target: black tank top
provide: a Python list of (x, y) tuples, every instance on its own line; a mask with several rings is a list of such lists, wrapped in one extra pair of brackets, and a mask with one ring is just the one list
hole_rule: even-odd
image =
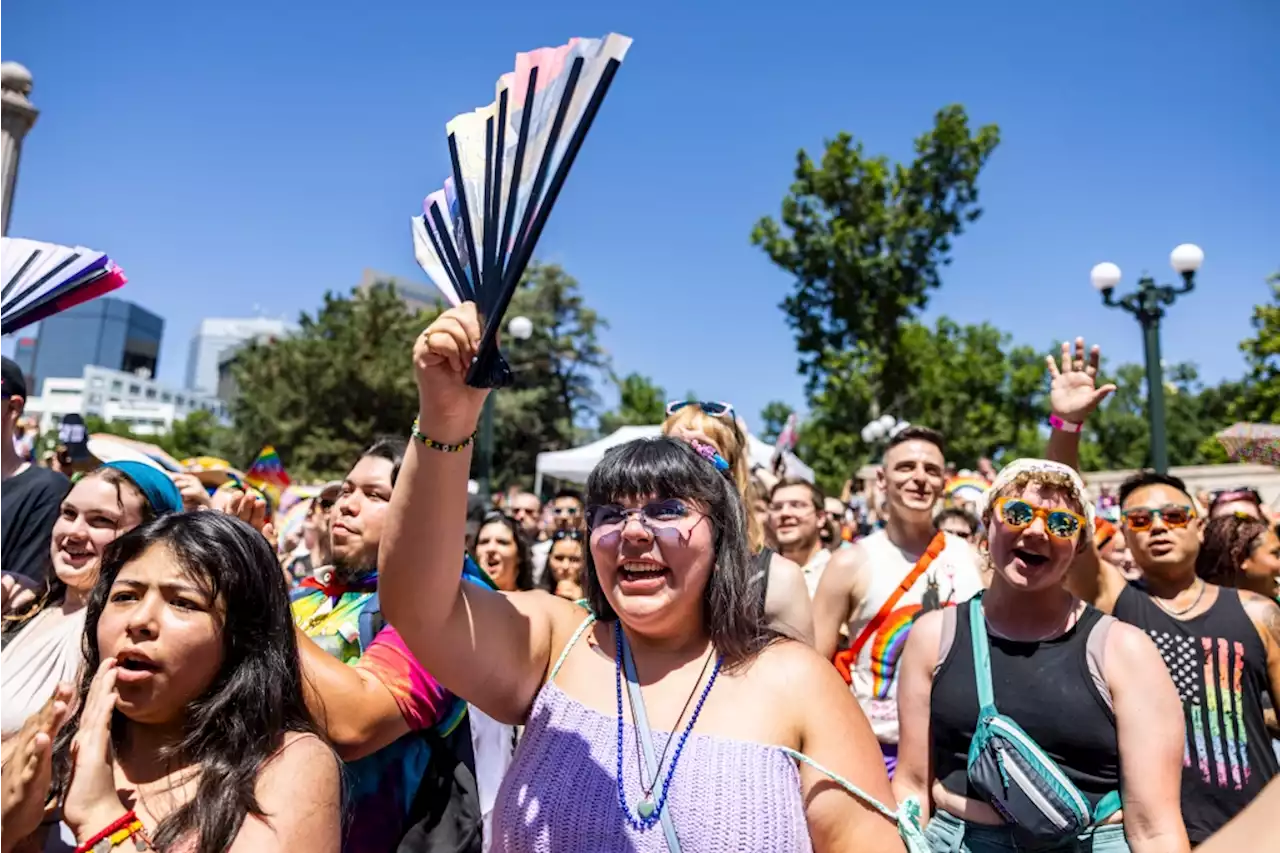
[(1279, 771), (1263, 715), (1263, 698), (1269, 691), (1265, 647), (1234, 589), (1219, 587), (1217, 601), (1204, 613), (1187, 620), (1173, 618), (1144, 593), (1129, 587), (1122, 591), (1113, 610), (1116, 618), (1143, 629), (1156, 643), (1183, 701), (1186, 734), (1181, 791), (1183, 817), (1192, 844), (1200, 844), (1242, 810)]
[[(1013, 641), (988, 633), (993, 691), (998, 711), (1016, 721), (1059, 766), (1095, 808), (1102, 796), (1119, 789), (1119, 757), (1114, 715), (1097, 688), (1089, 670), (1087, 648), (1089, 634), (1103, 614), (1088, 605), (1074, 626), (1059, 638), (1037, 642)], [(984, 797), (970, 786), (967, 776), (968, 753), (979, 713), (968, 605), (956, 608), (956, 630), (951, 649), (935, 675), (932, 688), (930, 712), (934, 774), (947, 791), (982, 802)]]

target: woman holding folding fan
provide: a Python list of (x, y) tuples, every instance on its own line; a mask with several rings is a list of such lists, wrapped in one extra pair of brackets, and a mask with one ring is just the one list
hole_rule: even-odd
[[(733, 483), (744, 506), (751, 507), (754, 497), (748, 461), (747, 439), (731, 405), (723, 402), (673, 401), (667, 405), (667, 417), (662, 426), (663, 434), (684, 440), (709, 459)], [(766, 546), (764, 529), (754, 511), (747, 514), (748, 543), (752, 554), (752, 578), (757, 587), (761, 610), (770, 626), (784, 635), (812, 645), (814, 633), (810, 599), (803, 573), (795, 563)]]
[(495, 806), (493, 849), (510, 853), (553, 851), (673, 851), (729, 848), (776, 851), (902, 850), (889, 786), (874, 735), (834, 670), (810, 650), (764, 628), (751, 590), (747, 524), (737, 489), (689, 445), (666, 438), (634, 442), (612, 449), (588, 479), (588, 564), (584, 579), (593, 614), (546, 592), (501, 593), (458, 584), (472, 439), (486, 393), (464, 384), (481, 336), (473, 304), (443, 313), (420, 337), (413, 352), (421, 413), (391, 504), (379, 566), (383, 609), (417, 658), (447, 687), (495, 718), (527, 726)]

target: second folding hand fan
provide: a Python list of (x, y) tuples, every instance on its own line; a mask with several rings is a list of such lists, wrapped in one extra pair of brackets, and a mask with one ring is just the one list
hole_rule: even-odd
[(452, 171), (443, 188), (425, 197), (423, 214), (412, 219), (416, 260), (453, 306), (474, 300), (482, 319), (482, 341), (466, 380), (474, 387), (503, 387), (511, 382), (510, 368), (499, 350), (496, 337), (504, 315), (575, 158), (632, 40), (612, 33), (601, 39), (574, 39), (565, 45), (517, 54), (515, 70), (500, 77), (493, 104), (456, 117), (446, 125)]

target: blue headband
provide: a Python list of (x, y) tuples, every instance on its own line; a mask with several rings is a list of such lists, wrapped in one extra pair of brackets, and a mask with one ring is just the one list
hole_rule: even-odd
[(143, 494), (148, 503), (157, 515), (183, 511), (183, 501), (179, 490), (166, 473), (144, 463), (133, 461), (114, 461), (105, 463), (103, 467), (114, 468), (129, 478)]

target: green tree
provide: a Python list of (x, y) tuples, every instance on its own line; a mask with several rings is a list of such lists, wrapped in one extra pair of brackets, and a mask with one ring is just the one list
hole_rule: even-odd
[(1270, 303), (1256, 305), (1250, 322), (1256, 334), (1240, 343), (1240, 349), (1245, 355), (1248, 373), (1240, 388), (1241, 394), (1231, 409), (1230, 416), (1233, 420), (1260, 423), (1280, 423), (1280, 271), (1269, 276)]
[(600, 432), (606, 435), (615, 431), (620, 427), (630, 425), (652, 425), (662, 423), (665, 419), (666, 398), (664, 389), (658, 386), (649, 378), (641, 374), (633, 372), (625, 377), (611, 377), (619, 392), (619, 404), (616, 410), (604, 413), (600, 418)]
[(881, 409), (891, 405), (901, 388), (910, 387), (916, 378), (912, 356), (904, 344), (904, 324), (926, 306), (930, 291), (940, 285), (940, 268), (950, 262), (951, 241), (979, 216), (977, 177), (999, 141), (998, 127), (988, 124), (972, 134), (965, 109), (955, 104), (936, 113), (934, 127), (916, 139), (914, 162), (891, 164), (886, 156), (866, 156), (862, 143), (846, 132), (828, 142), (820, 166), (802, 149), (797, 156), (795, 180), (781, 207), (781, 224), (768, 216), (758, 222), (750, 237), (777, 265), (795, 277), (795, 288), (781, 304), (796, 335), (801, 364), (811, 394), (824, 396), (825, 384), (845, 366), (850, 352), (875, 371), (872, 399)]
[(771, 401), (764, 406), (760, 413), (761, 426), (758, 435), (764, 441), (768, 443), (774, 443), (785, 427), (787, 421), (794, 412), (793, 408), (781, 401)]
[(586, 304), (577, 281), (557, 265), (531, 263), (506, 313), (506, 317), (526, 316), (532, 321), (534, 333), (527, 342), (504, 337), (503, 347), (514, 373), (514, 385), (497, 393), (495, 400), (495, 440), (493, 478), (494, 490), (517, 485), (532, 486), (537, 452), (573, 447), (591, 431), (581, 425), (593, 422), (600, 402), (595, 385), (609, 369), (609, 360), (597, 336), (608, 323)]
[(344, 475), (361, 449), (381, 434), (406, 435), (417, 410), (417, 395), (411, 365), (411, 350), (416, 337), (438, 312), (410, 312), (391, 286), (341, 296), (326, 292), (322, 306), (313, 314), (302, 313), (297, 333), (274, 341), (250, 343), (239, 352), (232, 367), (239, 394), (232, 406), (235, 429), (234, 461), (252, 460), (265, 444), (274, 444), (291, 478), (301, 482), (326, 480)]

